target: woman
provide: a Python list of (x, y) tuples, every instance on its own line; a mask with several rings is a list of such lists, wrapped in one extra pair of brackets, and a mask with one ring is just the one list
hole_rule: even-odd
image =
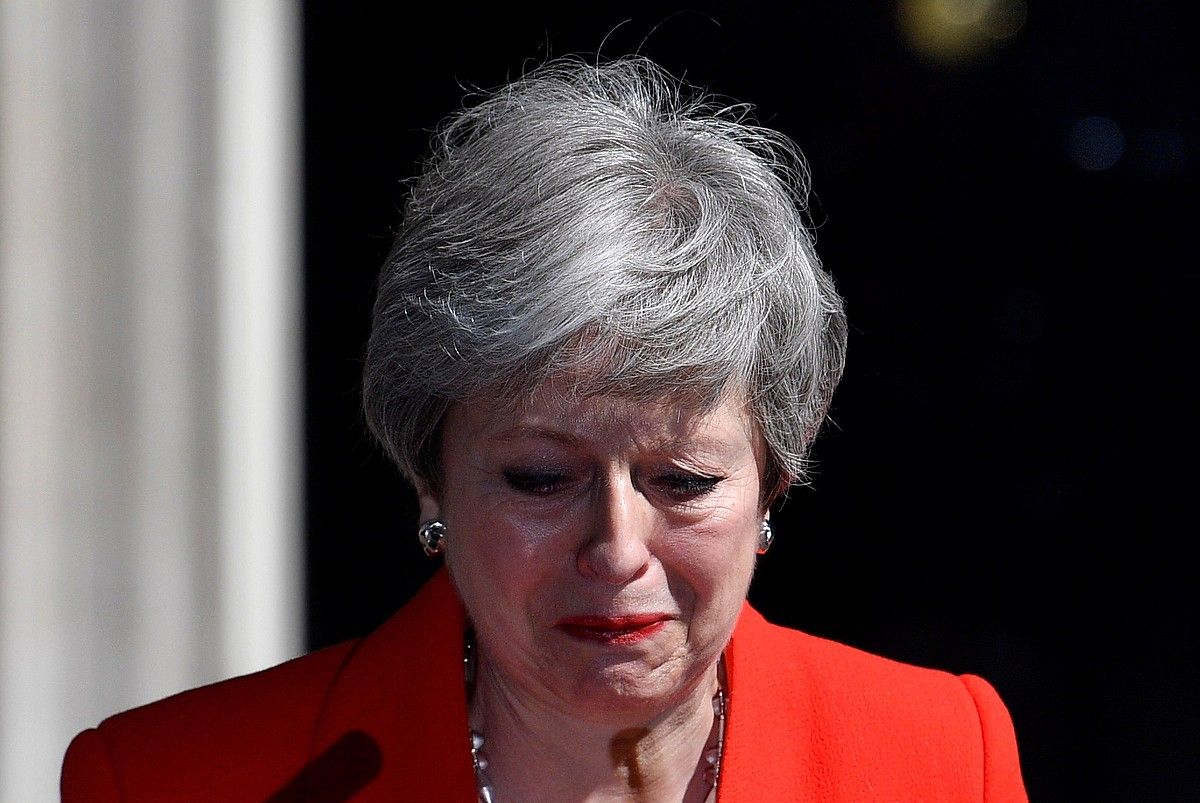
[(815, 254), (802, 217), (805, 171), (789, 142), (697, 97), (645, 59), (629, 59), (597, 66), (569, 60), (551, 63), (452, 118), (417, 183), (381, 279), (363, 383), (368, 423), (420, 495), (420, 542), (446, 565), (410, 604), (369, 637), (114, 717), (77, 737), (67, 755), (62, 786), (66, 800), (602, 800), (703, 801), (1024, 800), (1012, 724), (995, 691), (981, 679), (907, 666), (767, 623), (744, 601), (757, 558), (771, 545), (770, 505), (805, 474), (805, 459), (841, 372), (846, 338), (842, 304)]

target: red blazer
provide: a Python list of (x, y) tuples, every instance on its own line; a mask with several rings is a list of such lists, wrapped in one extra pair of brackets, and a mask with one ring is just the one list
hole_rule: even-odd
[[(63, 767), (62, 796), (65, 803), (123, 801), (255, 801), (323, 803), (338, 801), (476, 801), (475, 783), (470, 756), (462, 656), (463, 611), (443, 569), (406, 606), (371, 635), (316, 652), (264, 671), (196, 689), (117, 715), (79, 734), (69, 746)], [(901, 664), (769, 623), (746, 604), (725, 655), (729, 695), (726, 743), (718, 793), (718, 803), (761, 803), (765, 801), (1025, 801), (1013, 729), (1003, 702), (984, 680)]]

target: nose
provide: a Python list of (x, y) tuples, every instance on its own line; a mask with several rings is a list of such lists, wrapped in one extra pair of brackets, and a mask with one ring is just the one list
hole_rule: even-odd
[(636, 489), (627, 477), (608, 481), (595, 493), (588, 536), (577, 552), (577, 567), (582, 576), (614, 585), (624, 585), (636, 579), (646, 572), (650, 558), (649, 539), (653, 525), (653, 507)]

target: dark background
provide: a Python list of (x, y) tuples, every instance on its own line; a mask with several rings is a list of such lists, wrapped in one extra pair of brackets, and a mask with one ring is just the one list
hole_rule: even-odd
[(305, 2), (308, 606), (311, 648), (364, 633), (404, 602), (433, 569), (416, 547), (414, 498), (365, 433), (357, 386), (375, 278), (431, 127), (461, 103), (464, 85), (496, 86), (547, 55), (597, 51), (613, 56), (639, 50), (692, 82), (757, 107), (759, 120), (793, 137), (811, 161), (819, 252), (845, 297), (852, 328), (847, 372), (816, 454), (815, 480), (776, 512), (778, 543), (761, 564), (750, 598), (770, 619), (906, 661), (987, 677), (1013, 713), (1032, 800), (1200, 800), (1197, 603), (1190, 557), (1197, 398), (1195, 374), (1197, 70), (1183, 55), (1195, 42), (1179, 5), (1083, 1), (1033, 4), (1017, 34), (956, 56), (941, 55), (910, 34), (901, 12), (940, 3), (588, 4), (480, 9), (449, 3), (422, 7)]

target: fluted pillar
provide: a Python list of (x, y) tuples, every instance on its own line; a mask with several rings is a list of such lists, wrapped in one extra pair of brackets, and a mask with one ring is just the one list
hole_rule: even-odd
[(71, 734), (114, 712), (196, 684), (264, 667), (298, 653), (302, 646), (300, 465), (299, 78), (299, 12), (283, 0), (5, 0), (0, 3), (0, 801), (54, 800), (60, 759)]

